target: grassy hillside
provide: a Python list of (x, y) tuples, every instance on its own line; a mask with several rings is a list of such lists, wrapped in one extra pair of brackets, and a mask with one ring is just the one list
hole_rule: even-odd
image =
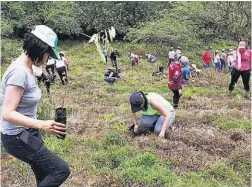
[[(141, 44), (114, 44), (123, 57), (119, 58), (119, 62), (125, 82), (120, 80), (113, 85), (106, 84), (103, 80), (104, 69), (110, 66), (110, 62), (106, 65), (102, 63), (93, 45), (77, 42), (65, 42), (60, 44), (60, 49), (65, 51), (70, 63), (70, 84), (66, 86), (54, 85), (50, 99), (46, 95), (45, 87), (41, 86), (44, 96), (40, 102), (38, 113), (39, 119), (53, 119), (54, 108), (61, 105), (64, 94), (67, 88), (65, 104), (67, 108), (68, 120), (67, 124), (69, 133), (65, 141), (61, 141), (50, 135), (44, 133), (44, 140), (48, 148), (66, 160), (70, 165), (72, 173), (63, 186), (68, 187), (99, 186), (143, 186), (156, 187), (160, 186), (175, 187), (209, 187), (216, 186), (220, 187), (229, 186), (233, 187), (250, 186), (251, 170), (250, 156), (251, 147), (250, 134), (251, 129), (250, 114), (251, 104), (249, 100), (244, 100), (241, 79), (239, 82), (232, 97), (226, 96), (227, 88), (230, 78), (226, 73), (215, 73), (212, 69), (208, 73), (203, 71), (201, 77), (190, 81), (188, 86), (184, 87), (184, 95), (180, 102), (180, 108), (176, 111), (175, 128), (168, 140), (161, 140), (153, 135), (133, 137), (127, 132), (127, 127), (132, 124), (129, 97), (132, 92), (137, 90), (159, 93), (169, 101), (172, 101), (172, 92), (167, 89), (167, 70), (162, 78), (151, 78), (152, 71), (157, 69), (157, 64), (150, 64), (144, 59), (139, 66), (131, 67), (125, 55), (128, 51), (138, 54), (155, 53), (157, 46)], [(1, 162), (2, 170), (1, 184), (7, 187), (16, 186), (34, 186), (35, 180), (30, 168), (6, 153), (2, 148), (2, 155)], [(192, 49), (184, 52), (192, 58), (191, 62), (200, 64), (200, 55), (202, 51), (196, 51)], [(158, 64), (168, 64), (165, 58), (169, 46), (165, 46), (158, 61)], [(232, 43), (217, 43), (212, 46), (216, 49), (232, 47)], [(6, 64), (1, 72), (5, 71)]]

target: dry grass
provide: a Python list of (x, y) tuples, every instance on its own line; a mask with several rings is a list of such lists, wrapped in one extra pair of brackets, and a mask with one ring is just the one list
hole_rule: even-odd
[[(96, 53), (90, 52), (84, 57), (77, 57), (72, 54), (80, 55), (82, 52), (79, 48), (74, 51), (72, 49), (68, 52), (71, 70), (70, 75), (70, 84), (67, 86), (54, 86), (50, 100), (53, 107), (60, 105), (66, 88), (68, 89), (65, 101), (65, 106), (68, 110), (68, 120), (67, 124), (70, 137), (75, 137), (74, 139), (77, 143), (71, 148), (73, 153), (64, 155), (65, 159), (70, 163), (72, 170), (71, 175), (63, 186), (67, 187), (94, 186), (120, 186), (112, 175), (100, 175), (90, 171), (88, 160), (85, 160), (87, 155), (91, 154), (92, 151), (88, 152), (87, 145), (81, 142), (90, 139), (101, 141), (107, 133), (115, 129), (123, 129), (131, 125), (131, 113), (128, 101), (131, 92), (137, 90), (158, 92), (171, 102), (172, 94), (167, 88), (167, 71), (163, 78), (152, 78), (151, 75), (156, 65), (148, 64), (144, 59), (140, 65), (133, 68), (127, 63), (125, 57), (118, 60), (121, 61), (120, 66), (123, 71), (122, 76), (127, 80), (124, 82), (119, 80), (113, 85), (109, 85), (103, 82), (103, 71), (107, 66), (95, 60)], [(173, 161), (172, 170), (177, 176), (183, 176), (188, 172), (200, 172), (212, 167), (217, 162), (230, 163), (238, 161), (232, 156), (236, 152), (246, 156), (250, 151), (250, 132), (239, 128), (231, 128), (228, 130), (221, 130), (218, 125), (218, 119), (224, 116), (230, 117), (230, 121), (239, 119), (249, 120), (251, 104), (249, 100), (242, 99), (242, 85), (240, 80), (232, 97), (226, 96), (229, 77), (226, 73), (217, 73), (212, 70), (206, 72), (202, 71), (202, 77), (189, 82), (189, 84), (183, 89), (185, 94), (180, 102), (180, 109), (177, 110), (175, 124), (176, 129), (171, 133), (169, 140), (162, 141), (153, 135), (131, 138), (129, 134), (125, 135), (128, 142), (135, 148), (143, 151), (150, 150), (158, 155), (160, 159), (169, 159)], [(34, 180), (30, 170), (25, 166), (8, 155), (1, 161), (2, 165), (2, 182), (6, 187), (13, 186), (32, 186)], [(249, 185), (248, 174), (246, 180), (247, 185)], [(90, 67), (85, 65), (90, 63)], [(166, 64), (165, 60), (161, 63)]]

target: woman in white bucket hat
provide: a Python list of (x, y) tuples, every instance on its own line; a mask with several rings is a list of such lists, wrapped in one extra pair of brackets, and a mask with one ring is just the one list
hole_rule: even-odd
[(68, 164), (45, 147), (41, 137), (40, 130), (54, 134), (62, 135), (66, 135), (66, 126), (53, 120), (38, 120), (36, 114), (39, 101), (41, 97), (41, 91), (38, 86), (35, 78), (35, 74), (40, 74), (43, 63), (44, 65), (48, 60), (49, 56), (56, 59), (60, 59), (56, 50), (58, 39), (56, 34), (48, 27), (44, 25), (36, 25), (30, 33), (26, 33), (24, 37), (22, 54), (17, 59), (12, 62), (4, 74), (2, 80), (2, 108), (1, 131), (1, 140), (6, 151), (15, 157), (24, 162), (28, 163), (31, 167), (36, 177), (37, 186), (59, 186), (66, 180), (70, 173), (70, 170)]

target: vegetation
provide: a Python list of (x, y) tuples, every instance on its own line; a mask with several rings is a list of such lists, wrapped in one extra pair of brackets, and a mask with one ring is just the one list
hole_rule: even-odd
[[(176, 110), (175, 129), (170, 134), (169, 139), (163, 141), (154, 135), (139, 136), (135, 137), (128, 132), (128, 127), (132, 124), (129, 97), (133, 91), (139, 90), (158, 93), (171, 102), (173, 93), (167, 89), (167, 69), (162, 77), (152, 77), (152, 72), (162, 65), (167, 66), (167, 54), (170, 46), (182, 46), (182, 51), (197, 67), (202, 68), (201, 61), (201, 55), (206, 46), (212, 46), (214, 50), (229, 49), (237, 46), (237, 41), (243, 37), (246, 41), (250, 41), (251, 25), (250, 11), (252, 5), (248, 2), (114, 2), (110, 1), (102, 2), (13, 2), (3, 1), (1, 5), (2, 15), (1, 26), (2, 30), (1, 61), (1, 76), (5, 71), (11, 61), (21, 54), (23, 33), (37, 24), (46, 24), (56, 31), (60, 38), (57, 50), (65, 52), (70, 64), (69, 81), (68, 86), (62, 86), (58, 78), (52, 89), (51, 96), (47, 97), (45, 86), (41, 85), (43, 96), (38, 107), (38, 119), (53, 119), (54, 109), (61, 105), (66, 90), (65, 106), (67, 110), (67, 122), (68, 134), (64, 141), (46, 133), (42, 133), (46, 146), (69, 163), (72, 173), (62, 187), (105, 186), (117, 187), (121, 186), (170, 187), (232, 187), (251, 186), (251, 142), (250, 138), (251, 124), (251, 102), (243, 98), (243, 86), (240, 79), (237, 84), (232, 97), (227, 96), (227, 86), (231, 78), (226, 72), (216, 73), (212, 68), (207, 72), (202, 70), (201, 77), (190, 80), (188, 85), (183, 88), (184, 95), (180, 102), (180, 108)], [(86, 38), (81, 33), (91, 35), (113, 25), (117, 30), (117, 40), (111, 44), (123, 56), (118, 59), (124, 81), (119, 80), (113, 85), (106, 84), (103, 80), (105, 68), (109, 68), (111, 64), (104, 64), (98, 56), (95, 45), (86, 43)], [(1, 184), (6, 187), (17, 186), (34, 186), (35, 178), (30, 168), (25, 164), (11, 156), (1, 146)], [(132, 67), (126, 55), (129, 51), (143, 56), (139, 65)], [(155, 54), (162, 45), (156, 64), (149, 64), (143, 55), (147, 53)]]
[[(168, 101), (172, 101), (172, 94), (167, 88), (167, 70), (162, 78), (151, 78), (152, 71), (156, 69), (158, 65), (166, 65), (166, 59), (161, 56), (156, 64), (149, 64), (144, 58), (137, 67), (131, 67), (126, 56), (126, 51), (133, 51), (137, 54), (144, 53), (148, 50), (155, 51), (156, 45), (147, 44), (124, 44), (120, 43), (112, 44), (124, 55), (118, 60), (126, 82), (120, 80), (113, 85), (106, 84), (103, 80), (104, 68), (109, 67), (110, 63), (106, 65), (100, 62), (94, 45), (81, 42), (66, 41), (60, 43), (59, 49), (65, 51), (70, 63), (70, 82), (65, 102), (67, 109), (68, 120), (67, 124), (69, 133), (63, 142), (48, 134), (43, 133), (44, 140), (47, 147), (67, 161), (70, 165), (72, 172), (70, 177), (63, 186), (132, 186), (136, 185), (145, 186), (175, 186), (179, 187), (218, 186), (250, 186), (250, 144), (250, 102), (242, 98), (243, 93), (241, 79), (236, 87), (233, 98), (226, 96), (229, 77), (225, 72), (217, 73), (213, 71), (203, 72), (200, 79), (191, 80), (188, 86), (184, 87), (184, 96), (181, 101), (181, 107), (176, 113), (175, 129), (171, 134), (169, 140), (162, 141), (153, 135), (143, 136), (133, 138), (126, 130), (131, 124), (130, 109), (128, 102), (130, 93), (136, 90), (153, 91), (163, 95)], [(24, 186), (35, 184), (35, 180), (29, 167), (7, 154), (3, 148), (2, 153), (2, 184), (9, 186), (17, 185)], [(39, 119), (53, 119), (54, 109), (62, 103), (65, 87), (60, 86), (59, 80), (53, 87), (51, 97), (43, 97), (39, 105), (38, 113)], [(10, 49), (17, 52), (20, 41), (4, 40), (10, 44)], [(194, 62), (200, 57), (193, 51), (185, 51), (192, 56)], [(47, 95), (45, 88), (41, 85), (43, 95)], [(213, 43), (213, 46), (220, 48), (220, 43)], [(6, 68), (7, 64), (2, 67), (3, 73)], [(222, 45), (232, 45), (227, 43)]]
[(204, 42), (205, 45), (219, 39), (239, 41), (242, 37), (245, 40), (250, 41), (250, 37), (251, 19), (250, 14), (251, 6), (250, 2), (177, 2), (77, 2), (11, 2), (5, 1), (1, 3), (1, 9), (2, 21), (1, 19), (2, 36), (18, 36), (22, 38), (25, 31), (37, 24), (45, 24), (53, 28), (61, 38), (80, 38), (82, 32), (91, 35), (109, 27), (114, 26), (118, 31), (117, 35), (119, 40), (124, 40), (132, 42), (148, 42), (155, 43), (160, 41), (172, 45), (179, 45), (183, 47), (198, 47), (200, 42)]

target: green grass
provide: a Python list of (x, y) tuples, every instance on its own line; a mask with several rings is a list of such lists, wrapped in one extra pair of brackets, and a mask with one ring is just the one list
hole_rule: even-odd
[(230, 155), (230, 159), (228, 163), (229, 167), (233, 168), (233, 170), (239, 173), (239, 175), (243, 177), (246, 181), (250, 181), (251, 165), (251, 155), (250, 151), (248, 151), (244, 153), (238, 152), (239, 151), (235, 151)]
[[(78, 126), (69, 126), (70, 133), (63, 142), (54, 136), (43, 133), (44, 141), (47, 147), (69, 163), (72, 171), (72, 177), (67, 185), (72, 186), (72, 179), (87, 182), (89, 178), (93, 176), (113, 178), (108, 184), (103, 183), (99, 186), (111, 186), (114, 180), (120, 186), (135, 186), (158, 187), (162, 186), (173, 187), (232, 187), (249, 186), (250, 178), (250, 154), (235, 150), (228, 158), (222, 159), (218, 164), (202, 166), (197, 172), (189, 171), (180, 171), (180, 166), (177, 157), (186, 158), (186, 154), (182, 154), (180, 148), (176, 148), (176, 143), (183, 143), (178, 141), (168, 140), (167, 144), (153, 136), (132, 138), (127, 131), (127, 127), (131, 122), (130, 116), (131, 112), (129, 102), (131, 92), (139, 90), (146, 92), (156, 92), (165, 97), (168, 101), (172, 102), (172, 93), (167, 87), (167, 77), (154, 79), (151, 74), (157, 68), (158, 64), (149, 64), (144, 57), (139, 66), (132, 68), (126, 56), (118, 58), (122, 69), (122, 74), (126, 80), (126, 82), (120, 80), (113, 85), (109, 85), (103, 82), (104, 70), (110, 63), (107, 66), (100, 62), (95, 45), (79, 42), (67, 41), (60, 43), (59, 49), (65, 51), (69, 59), (72, 81), (69, 87), (69, 95), (67, 105), (67, 115), (82, 120), (78, 121)], [(216, 128), (220, 133), (235, 129), (249, 134), (251, 128), (250, 120), (241, 118), (230, 114), (229, 109), (237, 108), (242, 109), (244, 101), (242, 97), (243, 91), (239, 83), (234, 92), (234, 96), (226, 103), (232, 107), (224, 106), (222, 114), (208, 113), (203, 113), (200, 126)], [(184, 97), (181, 103), (181, 109), (176, 112), (176, 123), (194, 121), (193, 116), (183, 109), (183, 104), (191, 103), (191, 99), (199, 99), (206, 98), (209, 94), (217, 97), (227, 93), (227, 85), (221, 83), (217, 85), (201, 85), (183, 87)], [(128, 52), (142, 55), (146, 53), (155, 53), (157, 46), (149, 44), (138, 44), (116, 43), (114, 45), (123, 56)], [(41, 85), (43, 96), (38, 108), (38, 118), (48, 120), (54, 117), (55, 98), (47, 98), (45, 88)], [(21, 176), (27, 179), (32, 176), (31, 172), (28, 166), (14, 159), (6, 169), (13, 168), (9, 172), (14, 175)], [(190, 58), (191, 63), (198, 62), (201, 52), (193, 49), (185, 52)], [(234, 44), (222, 42), (214, 44), (213, 48), (219, 49), (229, 47)], [(177, 127), (183, 133), (188, 133), (188, 128), (199, 128), (189, 123), (184, 127)], [(61, 85), (54, 85), (53, 92), (59, 94), (59, 100), (63, 94)], [(161, 55), (158, 59), (159, 64), (167, 64), (167, 59)], [(9, 49), (18, 51), (18, 42), (14, 45), (10, 45)], [(91, 131), (82, 134), (77, 131), (83, 128)], [(10, 53), (6, 53), (8, 58), (17, 57)], [(6, 70), (7, 66), (3, 64), (1, 71), (2, 73)], [(141, 148), (141, 140), (148, 138), (144, 144)], [(97, 108), (98, 113), (90, 115)], [(172, 147), (166, 150), (170, 142)], [(6, 157), (6, 151), (1, 153)], [(171, 151), (176, 156), (170, 156)], [(215, 159), (219, 158), (213, 155)], [(112, 121), (117, 118), (116, 122)]]
[(218, 94), (224, 94), (228, 92), (224, 89), (225, 90), (218, 90), (205, 87), (188, 87), (184, 89), (184, 96), (202, 96), (208, 94), (216, 94), (216, 98)]
[(234, 119), (230, 119), (230, 117), (226, 116), (222, 116), (220, 117), (216, 120), (217, 124), (217, 128), (218, 127), (223, 130), (238, 129), (239, 129), (243, 130), (247, 132), (251, 132), (251, 120), (245, 119), (240, 119), (236, 120)]

